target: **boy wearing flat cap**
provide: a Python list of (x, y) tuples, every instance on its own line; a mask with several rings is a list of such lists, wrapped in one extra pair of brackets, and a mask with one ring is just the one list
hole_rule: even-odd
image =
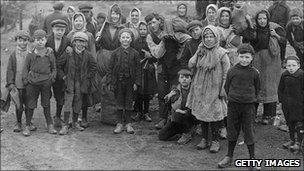
[(56, 62), (57, 75), (55, 81), (52, 85), (54, 97), (56, 101), (56, 114), (54, 117), (54, 126), (57, 127), (61, 125), (61, 113), (64, 103), (64, 82), (63, 78), (64, 74), (64, 70), (65, 66), (64, 65), (60, 65), (60, 61), (65, 60), (61, 58), (64, 58), (63, 53), (66, 51), (72, 51), (72, 46), (69, 39), (64, 34), (68, 25), (68, 24), (65, 20), (59, 19), (55, 19), (57, 20), (52, 21), (51, 25), (52, 27), (52, 34), (48, 37), (46, 45), (46, 47), (50, 47), (53, 50)]
[(114, 131), (115, 134), (121, 133), (123, 130), (123, 124), (125, 123), (127, 133), (133, 134), (134, 130), (131, 125), (131, 117), (133, 109), (132, 102), (133, 104), (133, 91), (136, 91), (141, 84), (141, 67), (139, 59), (139, 54), (134, 48), (130, 47), (133, 38), (133, 34), (131, 30), (127, 28), (125, 28), (119, 31), (119, 37), (121, 46), (114, 51), (111, 56), (109, 67), (111, 71), (107, 74), (111, 79), (111, 89), (114, 90), (114, 95), (116, 100), (117, 110), (117, 125)]
[(181, 54), (180, 62), (182, 67), (185, 68), (188, 66), (188, 62), (190, 58), (194, 55), (197, 50), (198, 47), (201, 42), (202, 38), (201, 33), (202, 35), (202, 26), (203, 26), (201, 22), (197, 20), (194, 20), (190, 22), (187, 27), (187, 31), (190, 33), (192, 38), (188, 40), (185, 44), (185, 46)]
[[(72, 121), (72, 128), (82, 132), (84, 129), (78, 122), (78, 117), (81, 110), (87, 110), (88, 104), (88, 93), (90, 93), (91, 79), (95, 76), (97, 65), (95, 59), (91, 54), (86, 48), (89, 39), (87, 34), (83, 32), (76, 32), (73, 36), (71, 41), (73, 45), (73, 53), (64, 52), (63, 56), (65, 57), (64, 60), (60, 61), (60, 66), (61, 64), (65, 65), (65, 70), (63, 78), (65, 82), (65, 93), (64, 116), (64, 124), (61, 129), (59, 133), (60, 135), (64, 135), (68, 133), (68, 128), (70, 113), (73, 112)], [(87, 113), (87, 111), (82, 111), (82, 113)]]
[(238, 63), (234, 66), (228, 70), (226, 82), (224, 87), (228, 97), (227, 129), (228, 151), (227, 155), (218, 163), (218, 167), (223, 168), (227, 167), (231, 165), (233, 161), (233, 154), (240, 131), (242, 129), (249, 153), (250, 159), (255, 159), (253, 122), (255, 116), (256, 110), (255, 104), (257, 100), (257, 96), (260, 90), (260, 81), (259, 74), (258, 70), (253, 67), (252, 64), (253, 57), (255, 52), (251, 45), (246, 43), (239, 46), (237, 51), (238, 55)]
[(43, 30), (35, 30), (33, 38), (34, 38), (35, 48), (33, 52), (29, 53), (26, 57), (25, 64), (23, 72), (23, 83), (26, 87), (26, 96), (27, 102), (26, 107), (27, 105), (26, 114), (26, 126), (23, 132), (24, 136), (30, 136), (30, 131), (31, 121), (33, 116), (34, 110), (37, 106), (37, 102), (40, 94), (41, 94), (41, 106), (43, 107), (43, 111), (46, 121), (49, 134), (55, 134), (58, 132), (54, 129), (53, 122), (50, 112), (50, 108), (51, 86), (55, 80), (56, 76), (56, 64), (54, 55), (52, 50), (45, 47), (47, 41), (46, 36), (46, 32)]
[[(15, 39), (17, 45), (15, 51), (10, 55), (7, 68), (6, 79), (6, 87), (7, 87), (9, 91), (14, 90), (14, 89), (18, 91), (20, 102), (20, 108), (18, 109), (16, 105), (16, 115), (17, 121), (15, 126), (13, 130), (15, 132), (21, 132), (22, 130), (22, 114), (25, 109), (26, 96), (25, 87), (22, 81), (22, 72), (25, 62), (26, 57), (28, 53), (27, 47), (30, 37), (29, 33), (23, 30), (17, 32)], [(31, 129), (35, 131), (35, 128), (31, 123)]]
[(173, 137), (178, 134), (182, 134), (182, 136), (177, 142), (180, 144), (184, 144), (188, 143), (191, 139), (194, 132), (193, 126), (196, 125), (196, 118), (191, 114), (191, 110), (190, 109), (186, 107), (186, 103), (190, 88), (191, 84), (191, 79), (192, 73), (187, 67), (186, 69), (182, 69), (178, 72), (179, 78), (179, 83), (177, 87), (172, 89), (172, 90), (169, 94), (165, 96), (165, 99), (167, 103), (171, 103), (172, 108), (171, 111), (171, 118), (161, 130), (160, 129), (159, 135), (159, 139), (165, 141), (169, 140)]
[(89, 31), (93, 36), (95, 40), (96, 30), (96, 26), (97, 28), (96, 24), (97, 24), (93, 18), (93, 16), (92, 9), (93, 9), (92, 5), (88, 4), (81, 4), (79, 7), (79, 11), (84, 14), (86, 22), (86, 27), (87, 31)]
[[(71, 23), (70, 22), (67, 15), (66, 15), (62, 13), (62, 8), (63, 10), (64, 4), (61, 2), (56, 2), (53, 6), (54, 12), (50, 14), (45, 18), (43, 26), (43, 30), (48, 34), (46, 35), (51, 35), (52, 33), (52, 23), (54, 20), (61, 19), (63, 20), (70, 26)], [(66, 28), (65, 35), (69, 33), (70, 30)], [(71, 27), (66, 27), (69, 28)]]

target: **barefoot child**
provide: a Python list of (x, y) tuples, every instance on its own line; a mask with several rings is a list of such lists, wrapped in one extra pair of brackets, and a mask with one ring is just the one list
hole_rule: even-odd
[(46, 36), (46, 32), (42, 30), (36, 30), (33, 37), (35, 42), (35, 47), (34, 51), (28, 54), (26, 58), (23, 73), (23, 83), (26, 87), (26, 97), (27, 101), (26, 118), (26, 126), (23, 132), (24, 136), (30, 136), (30, 129), (31, 121), (33, 116), (34, 110), (37, 106), (37, 102), (40, 94), (41, 94), (41, 106), (43, 107), (43, 111), (46, 121), (49, 134), (55, 134), (58, 132), (54, 129), (53, 122), (50, 112), (50, 108), (51, 86), (55, 80), (56, 74), (56, 67), (55, 58), (53, 52), (45, 47), (47, 41)]
[(228, 150), (227, 155), (218, 163), (218, 167), (223, 168), (227, 167), (231, 165), (234, 159), (232, 159), (235, 146), (241, 129), (243, 130), (245, 142), (247, 145), (250, 157), (250, 159), (255, 159), (254, 148), (253, 125), (253, 121), (255, 114), (255, 107), (254, 103), (256, 102), (258, 93), (260, 88), (260, 83), (259, 74), (257, 70), (251, 65), (253, 59), (254, 51), (253, 47), (249, 44), (243, 44), (239, 46), (237, 51), (238, 55), (238, 63), (229, 70), (227, 74), (227, 79), (225, 85), (225, 90), (227, 94), (228, 98), (228, 105), (227, 128)]
[[(303, 110), (304, 104), (303, 106), (304, 96), (304, 73), (302, 69), (300, 69), (300, 59), (295, 56), (289, 56), (285, 59), (286, 63), (286, 68), (287, 70), (283, 72), (281, 78), (278, 89), (279, 100), (282, 104), (282, 108), (289, 130), (290, 141), (282, 145), (285, 148), (290, 148), (291, 150), (298, 151), (300, 147), (299, 146), (303, 138), (300, 132), (303, 128), (304, 115)], [(296, 133), (297, 139), (294, 138)]]
[(131, 134), (135, 132), (131, 125), (131, 116), (133, 108), (132, 106), (133, 98), (133, 91), (136, 91), (140, 85), (141, 79), (140, 63), (139, 58), (139, 53), (134, 49), (130, 46), (133, 36), (132, 32), (129, 28), (125, 28), (119, 31), (119, 37), (121, 44), (121, 46), (115, 50), (111, 56), (110, 63), (110, 69), (109, 76), (111, 76), (111, 89), (114, 90), (114, 93), (117, 105), (117, 125), (114, 131), (115, 134), (121, 133), (123, 129), (123, 125), (125, 122), (127, 132)]

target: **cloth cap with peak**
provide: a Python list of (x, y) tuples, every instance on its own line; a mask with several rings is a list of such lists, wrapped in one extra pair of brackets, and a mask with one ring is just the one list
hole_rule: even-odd
[(88, 39), (88, 35), (86, 33), (82, 32), (76, 32), (73, 37), (72, 40), (72, 42), (76, 40), (79, 40), (86, 41), (87, 43)]
[(46, 37), (46, 32), (44, 30), (40, 29), (38, 30), (36, 30), (33, 35), (34, 40), (35, 39), (38, 39)]
[(188, 75), (192, 76), (192, 72), (188, 69), (186, 68), (182, 68), (178, 73), (178, 75)]
[(57, 19), (51, 22), (51, 24), (52, 27), (65, 27), (63, 28), (67, 27), (68, 23), (65, 21), (61, 19)]
[(255, 54), (254, 48), (248, 43), (243, 43), (245, 44), (242, 44), (238, 47), (237, 52), (241, 54), (248, 53)]
[(15, 36), (15, 39), (19, 38), (30, 39), (30, 36), (28, 32), (24, 30), (21, 30), (17, 32)]
[(187, 31), (189, 32), (194, 28), (198, 26), (203, 27), (202, 23), (200, 22), (202, 21), (194, 20), (190, 22), (187, 27)]

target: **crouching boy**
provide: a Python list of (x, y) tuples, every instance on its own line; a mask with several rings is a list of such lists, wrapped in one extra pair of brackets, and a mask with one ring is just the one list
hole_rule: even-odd
[[(87, 109), (88, 105), (88, 95), (91, 84), (91, 80), (94, 76), (96, 72), (97, 65), (95, 59), (91, 54), (86, 48), (89, 39), (86, 33), (82, 32), (78, 32), (73, 35), (72, 42), (73, 46), (73, 50), (72, 54), (66, 52), (62, 55), (66, 56), (65, 61), (59, 61), (59, 64), (66, 63), (65, 74), (64, 78), (66, 87), (65, 93), (64, 116), (64, 124), (61, 129), (59, 133), (60, 135), (64, 135), (68, 133), (68, 128), (70, 113), (73, 112), (72, 121), (72, 128), (73, 128), (79, 131), (83, 131), (84, 129), (78, 122), (78, 117), (81, 110)], [(86, 112), (88, 111), (81, 111)]]
[(131, 30), (127, 28), (125, 28), (119, 31), (119, 37), (121, 44), (121, 46), (115, 50), (112, 54), (110, 61), (110, 70), (109, 75), (111, 78), (111, 89), (114, 90), (114, 95), (116, 100), (117, 108), (117, 125), (114, 131), (115, 134), (121, 133), (123, 130), (123, 124), (126, 124), (126, 131), (131, 134), (133, 134), (134, 130), (131, 125), (131, 116), (133, 109), (132, 105), (133, 101), (133, 93), (137, 90), (140, 85), (141, 81), (141, 67), (139, 59), (139, 54), (134, 48), (130, 47), (130, 42), (131, 44), (133, 38), (133, 34)]
[(243, 44), (238, 47), (238, 63), (230, 69), (227, 74), (227, 79), (225, 85), (225, 90), (227, 94), (228, 98), (227, 130), (228, 148), (228, 152), (224, 159), (218, 163), (218, 167), (222, 168), (227, 167), (231, 165), (234, 159), (232, 159), (235, 146), (241, 129), (243, 130), (245, 142), (247, 145), (250, 157), (251, 160), (255, 158), (254, 148), (253, 121), (255, 114), (255, 104), (260, 87), (260, 83), (259, 74), (257, 70), (251, 65), (253, 59), (254, 51), (253, 47), (249, 44)]
[(54, 129), (53, 122), (50, 112), (50, 107), (51, 85), (55, 81), (56, 73), (56, 67), (55, 58), (52, 50), (46, 48), (45, 45), (47, 41), (46, 36), (46, 32), (42, 30), (36, 30), (33, 37), (34, 39), (35, 47), (34, 51), (28, 54), (26, 58), (24, 67), (23, 76), (23, 83), (26, 87), (26, 96), (27, 102), (26, 107), (27, 105), (26, 112), (26, 125), (23, 133), (26, 137), (30, 135), (30, 131), (31, 121), (33, 116), (34, 110), (37, 106), (37, 102), (40, 94), (41, 94), (41, 104), (43, 108), (43, 112), (46, 120), (48, 131), (51, 134), (55, 134), (58, 132)]
[(191, 114), (191, 110), (189, 108), (185, 107), (190, 88), (191, 80), (191, 71), (187, 69), (182, 69), (178, 72), (179, 78), (179, 85), (175, 88), (167, 95), (165, 96), (165, 100), (166, 102), (170, 102), (172, 107), (171, 120), (160, 130), (159, 135), (159, 139), (165, 141), (170, 139), (176, 135), (178, 134), (182, 134), (181, 138), (178, 141), (179, 144), (185, 144), (190, 141), (194, 132), (194, 128), (196, 124), (196, 118)]

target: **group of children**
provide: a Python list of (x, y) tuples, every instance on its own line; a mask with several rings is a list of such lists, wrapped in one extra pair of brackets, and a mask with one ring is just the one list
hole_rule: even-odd
[[(183, 134), (178, 143), (186, 143), (194, 133), (197, 125), (201, 125), (203, 137), (197, 148), (204, 149), (210, 146), (210, 152), (218, 152), (220, 148), (219, 141), (219, 132), (221, 123), (226, 122), (228, 146), (227, 155), (218, 163), (218, 167), (223, 168), (233, 164), (233, 153), (241, 128), (244, 133), (244, 139), (248, 148), (250, 159), (255, 158), (253, 121), (257, 112), (256, 105), (261, 88), (260, 72), (252, 65), (257, 52), (250, 43), (241, 43), (237, 47), (233, 57), (235, 63), (230, 68), (231, 62), (227, 50), (222, 47), (220, 30), (206, 19), (207, 26), (203, 26), (201, 21), (194, 20), (189, 23), (187, 29), (192, 37), (185, 44), (180, 61), (183, 65), (179, 69), (178, 76), (178, 85), (172, 87), (171, 91), (164, 98), (165, 103), (170, 105), (170, 115), (168, 121), (159, 133), (159, 140), (168, 140), (178, 134)], [(59, 18), (50, 23), (53, 32), (49, 37), (45, 31), (39, 29), (34, 32), (32, 37), (25, 31), (18, 31), (15, 37), (17, 48), (10, 56), (7, 69), (7, 82), (6, 86), (9, 91), (18, 90), (21, 106), (16, 111), (17, 122), (14, 128), (14, 132), (22, 132), (26, 136), (30, 136), (31, 132), (37, 129), (31, 121), (40, 96), (49, 134), (57, 134), (55, 127), (61, 125), (59, 135), (67, 135), (70, 125), (70, 116), (72, 116), (72, 128), (82, 131), (88, 126), (87, 111), (90, 106), (88, 96), (95, 89), (92, 81), (95, 77), (98, 70), (96, 58), (92, 53), (92, 49), (95, 44), (94, 36), (86, 31), (84, 22), (86, 18), (81, 14), (76, 12), (72, 19), (74, 24), (71, 32), (66, 37), (65, 33), (69, 23)], [(156, 91), (157, 86), (154, 63), (159, 60), (152, 56), (146, 39), (149, 32), (150, 23), (138, 22), (138, 35), (134, 35), (134, 30), (127, 28), (119, 29), (118, 34), (119, 46), (111, 53), (107, 72), (105, 77), (109, 80), (104, 87), (114, 92), (117, 107), (116, 118), (117, 123), (114, 134), (121, 133), (125, 128), (128, 133), (133, 134), (132, 120), (138, 120), (142, 118), (148, 121), (152, 121), (149, 115), (149, 101)], [(297, 22), (302, 17), (300, 13), (292, 13), (291, 22), (287, 27), (287, 33), (292, 46), (296, 48), (297, 56), (289, 56), (285, 58), (286, 70), (282, 73), (277, 91), (287, 124), (289, 128), (290, 141), (282, 146), (298, 151), (303, 138), (304, 104), (304, 73), (302, 69), (303, 53), (303, 44), (298, 36), (294, 36), (303, 25), (303, 21)], [(51, 87), (56, 101), (56, 116), (52, 119), (50, 109)], [(21, 123), (23, 111), (26, 117), (26, 124), (24, 130)], [(30, 38), (34, 40), (34, 49), (28, 49)], [(209, 126), (211, 130), (211, 144), (208, 140)], [(80, 112), (82, 116), (82, 122), (77, 122)], [(134, 110), (138, 113), (132, 117)], [(134, 91), (136, 95), (134, 107)], [(153, 17), (150, 22), (156, 22)], [(63, 121), (61, 115), (63, 109)]]

